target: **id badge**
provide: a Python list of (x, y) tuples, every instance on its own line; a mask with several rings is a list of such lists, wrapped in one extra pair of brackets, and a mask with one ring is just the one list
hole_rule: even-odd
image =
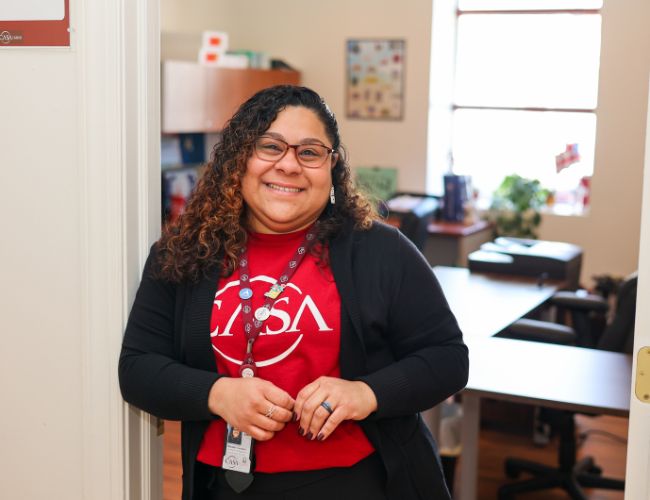
[(253, 439), (249, 435), (234, 428), (227, 423), (224, 450), (222, 461), (222, 469), (235, 471), (250, 474), (253, 456)]

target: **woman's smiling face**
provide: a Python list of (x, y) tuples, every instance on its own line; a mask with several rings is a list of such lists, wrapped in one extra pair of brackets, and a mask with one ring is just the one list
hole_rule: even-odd
[[(289, 148), (284, 157), (276, 162), (261, 159), (253, 152), (247, 162), (246, 171), (242, 179), (242, 195), (246, 204), (248, 228), (254, 232), (265, 233), (284, 233), (293, 232), (307, 227), (316, 221), (327, 204), (332, 183), (331, 171), (334, 163), (333, 155), (329, 155), (323, 165), (318, 168), (305, 168), (297, 161), (295, 148)], [(333, 147), (326, 133), (324, 125), (313, 110), (298, 106), (290, 106), (281, 111), (275, 120), (264, 134), (281, 140), (291, 145), (302, 144), (320, 144), (329, 148)]]

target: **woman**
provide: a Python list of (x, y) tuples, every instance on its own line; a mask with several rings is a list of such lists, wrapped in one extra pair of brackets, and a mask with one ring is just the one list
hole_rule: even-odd
[(125, 400), (161, 418), (182, 420), (183, 499), (287, 498), (332, 499), (449, 499), (433, 441), (418, 413), (437, 404), (466, 385), (469, 358), (458, 327), (429, 265), (410, 242), (396, 230), (377, 221), (369, 204), (353, 188), (334, 116), (318, 94), (304, 87), (280, 86), (261, 91), (241, 106), (225, 128), (208, 167), (180, 220), (168, 227), (152, 248), (126, 329), (120, 361), (120, 384)]

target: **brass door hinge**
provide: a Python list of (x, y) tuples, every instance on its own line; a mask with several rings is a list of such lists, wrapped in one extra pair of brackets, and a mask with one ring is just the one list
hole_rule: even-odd
[(638, 352), (636, 371), (635, 393), (637, 398), (642, 402), (646, 403), (650, 403), (650, 347), (643, 347)]

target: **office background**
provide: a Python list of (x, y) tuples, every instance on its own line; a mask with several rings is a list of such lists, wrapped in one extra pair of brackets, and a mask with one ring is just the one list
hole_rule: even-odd
[[(0, 423), (2, 484), (0, 494), (4, 498), (125, 499), (131, 483), (148, 472), (124, 461), (123, 446), (138, 446), (134, 437), (127, 441), (124, 420), (134, 416), (122, 410), (116, 386), (115, 363), (123, 322), (147, 240), (146, 229), (155, 227), (146, 209), (160, 205), (153, 192), (148, 196), (145, 163), (157, 164), (156, 142), (148, 149), (133, 143), (139, 133), (155, 137), (157, 94), (142, 72), (158, 66), (158, 54), (147, 53), (148, 39), (158, 35), (157, 2), (72, 0), (71, 5), (72, 47), (64, 49), (3, 49), (0, 53), (1, 138), (3, 241), (0, 250), (3, 348), (0, 357)], [(196, 29), (222, 27), (232, 33), (236, 45), (262, 48), (287, 59), (303, 72), (304, 83), (326, 94), (340, 117), (343, 113), (343, 42), (347, 37), (392, 36), (408, 40), (404, 122), (350, 122), (342, 117), (342, 130), (355, 165), (380, 163), (398, 166), (402, 189), (420, 189), (425, 179), (428, 78), (431, 3), (424, 0), (274, 1), (277, 18), (269, 24), (268, 2), (195, 0), (182, 6), (163, 1), (162, 8), (173, 9), (179, 24), (164, 29)], [(637, 264), (650, 58), (650, 4), (645, 0), (606, 1), (603, 10), (603, 40), (596, 157), (591, 214), (587, 217), (546, 217), (541, 237), (575, 242), (586, 248), (585, 274), (603, 271), (625, 274)], [(288, 12), (307, 8), (326, 29), (313, 30), (309, 24), (292, 26)], [(131, 494), (136, 499), (149, 493), (146, 476)], [(254, 16), (256, 4), (265, 16)], [(208, 27), (200, 24), (213, 16)]]
[[(276, 0), (271, 8), (262, 0), (235, 2), (227, 0), (194, 0), (190, 9), (180, 0), (161, 0), (161, 28), (162, 32), (199, 33), (206, 28), (228, 31), (232, 47), (264, 51), (285, 60), (302, 72), (302, 81), (326, 97), (340, 121), (342, 136), (349, 149), (353, 166), (394, 166), (398, 168), (398, 188), (405, 191), (421, 191), (426, 184), (432, 4), (429, 0), (410, 0), (402, 2), (387, 0), (347, 0), (315, 1)], [(584, 247), (583, 279), (588, 286), (591, 275), (599, 273), (625, 275), (637, 268), (638, 256), (645, 121), (648, 97), (647, 82), (650, 69), (650, 38), (648, 34), (648, 6), (636, 1), (605, 1), (602, 11), (602, 39), (595, 160), (590, 213), (586, 216), (566, 216), (546, 215), (542, 222), (540, 238), (574, 243)], [(344, 115), (345, 43), (348, 38), (397, 38), (406, 39), (405, 112), (403, 121), (350, 120)], [(323, 29), (315, 30), (313, 24), (315, 19)], [(264, 16), (250, 15), (254, 11), (264, 12)]]

